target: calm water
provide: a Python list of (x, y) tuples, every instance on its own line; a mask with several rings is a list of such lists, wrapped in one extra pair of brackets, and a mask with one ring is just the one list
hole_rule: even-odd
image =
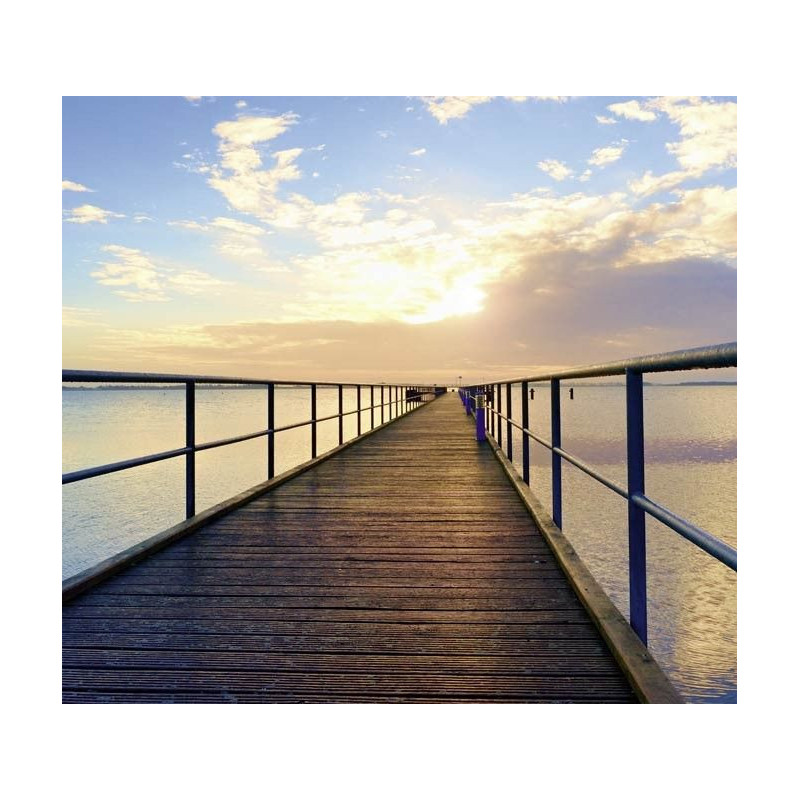
[[(648, 519), (649, 646), (683, 695), (695, 702), (736, 702), (736, 576), (654, 519)], [(736, 546), (736, 387), (659, 387), (644, 387), (648, 496)], [(68, 577), (183, 519), (184, 460), (179, 458), (63, 487), (63, 577)], [(63, 391), (63, 470), (69, 471), (183, 446), (184, 392), (157, 388), (149, 390)], [(563, 530), (617, 606), (627, 615), (627, 519), (625, 501), (567, 463), (563, 465)], [(565, 391), (562, 406), (563, 446), (619, 483), (626, 484), (624, 388), (577, 385), (573, 401)], [(197, 511), (207, 508), (266, 478), (266, 441), (254, 440), (197, 454)], [(265, 390), (214, 389), (197, 392), (197, 442), (219, 439), (267, 427)], [(308, 428), (276, 434), (276, 472), (306, 461), (311, 456)], [(308, 388), (276, 388), (276, 425), (306, 420), (311, 414)], [(534, 491), (547, 508), (550, 504), (549, 451), (531, 444), (531, 483)], [(549, 391), (542, 386), (528, 402), (532, 430), (549, 440)], [(318, 448), (320, 454), (338, 443), (337, 421), (333, 420), (319, 425)], [(336, 413), (336, 388), (318, 390), (318, 416)], [(356, 416), (345, 417), (345, 439), (356, 434)], [(345, 410), (356, 409), (355, 389), (345, 390)], [(514, 462), (521, 470), (521, 442), (515, 434)], [(514, 418), (520, 419), (520, 389), (513, 391)], [(369, 414), (362, 413), (363, 431), (369, 428)]]

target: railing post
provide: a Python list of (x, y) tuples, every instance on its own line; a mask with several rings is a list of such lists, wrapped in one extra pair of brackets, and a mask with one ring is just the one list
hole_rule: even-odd
[(195, 381), (186, 381), (186, 411), (185, 415), (186, 427), (186, 447), (190, 449), (186, 456), (186, 470), (185, 493), (186, 518), (189, 519), (195, 515), (195, 418)]
[(343, 385), (338, 383), (338, 433), (339, 445), (343, 445)]
[(521, 382), (521, 389), (522, 413), (522, 425), (523, 429), (522, 436), (522, 455), (523, 477), (524, 482), (530, 486), (530, 465), (529, 442), (529, 435), (525, 432), (529, 427), (528, 382)]
[(267, 392), (268, 398), (267, 426), (270, 432), (267, 435), (267, 473), (268, 479), (272, 479), (275, 474), (275, 455), (274, 440), (275, 436), (273, 432), (275, 425), (275, 387), (274, 383), (269, 383)]
[[(494, 437), (495, 433), (494, 402), (493, 386), (486, 385), (487, 409), (488, 418), (488, 426), (490, 435)], [(491, 396), (491, 403), (489, 403), (489, 399)]]
[(645, 487), (644, 436), (643, 411), (643, 374), (626, 368), (626, 392), (628, 500), (629, 576), (630, 618), (631, 626), (645, 645), (647, 644), (647, 598), (646, 575), (646, 527), (644, 510), (634, 505), (633, 498), (635, 494), (644, 494)]
[(374, 429), (375, 423), (374, 404), (375, 406), (374, 395), (374, 385), (370, 385), (370, 430)]
[(316, 389), (316, 384), (311, 384), (311, 458), (314, 459), (317, 455), (317, 425), (316, 420), (317, 416)]
[(357, 387), (357, 435), (360, 436), (362, 432), (361, 411), (361, 386), (360, 383)]
[(513, 464), (513, 451), (512, 428), (511, 417), (512, 419), (512, 388), (510, 382), (506, 387), (507, 415), (508, 419), (507, 426), (507, 457)]
[(497, 440), (499, 448), (502, 450), (503, 440), (503, 422), (500, 417), (503, 411), (503, 407), (501, 390), (501, 386), (498, 382), (497, 387), (497, 408), (498, 414), (497, 421), (498, 425), (497, 432)]
[(485, 424), (485, 395), (482, 390), (479, 391), (476, 387), (475, 404), (476, 436), (476, 440), (483, 443), (486, 439)]
[(381, 388), (381, 395), (380, 400), (381, 406), (381, 424), (384, 424), (384, 386), (382, 383)]
[[(562, 491), (561, 456), (553, 452), (551, 461), (553, 521), (558, 528), (562, 528)], [(561, 416), (560, 393), (560, 379), (552, 379), (551, 384), (551, 442), (553, 447), (561, 448)]]

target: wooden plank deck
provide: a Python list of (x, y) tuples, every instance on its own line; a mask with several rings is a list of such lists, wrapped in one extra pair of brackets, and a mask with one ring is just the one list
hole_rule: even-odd
[(456, 395), (450, 394), (403, 418), (321, 464), (92, 589), (63, 607), (63, 701), (77, 702), (636, 702), (630, 687), (490, 449), (474, 442), (474, 424), (467, 420)]

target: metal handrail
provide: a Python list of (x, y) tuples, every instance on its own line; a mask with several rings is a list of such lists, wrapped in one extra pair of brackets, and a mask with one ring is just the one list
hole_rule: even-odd
[[(377, 384), (292, 381), (272, 381), (255, 379), (150, 373), (109, 372), (76, 370), (62, 370), (62, 383), (172, 383), (184, 385), (186, 397), (185, 417), (186, 429), (186, 443), (184, 447), (74, 471), (62, 474), (62, 485), (68, 484), (181, 456), (186, 456), (185, 487), (187, 520), (195, 515), (195, 453), (263, 437), (267, 437), (267, 480), (275, 478), (274, 440), (277, 433), (307, 426), (311, 427), (311, 459), (317, 458), (317, 428), (320, 423), (338, 419), (338, 444), (344, 444), (343, 419), (357, 413), (356, 437), (362, 434), (362, 415), (369, 411), (369, 431), (376, 428), (376, 410), (380, 410), (378, 425), (398, 419), (423, 402), (428, 402), (436, 393), (437, 385), (386, 383)], [(221, 385), (261, 385), (267, 389), (267, 428), (257, 431), (208, 442), (195, 443), (195, 390), (197, 385)], [(311, 419), (275, 427), (275, 386), (306, 386), (310, 387)], [(338, 387), (338, 413), (319, 418), (316, 413), (317, 386)], [(344, 411), (343, 388), (356, 388), (356, 409)], [(362, 406), (362, 389), (369, 388), (369, 405)], [(374, 402), (380, 389), (380, 402)], [(388, 389), (388, 400), (384, 397)]]
[[(390, 386), (408, 388), (420, 387), (421, 383), (372, 383), (361, 381), (345, 381), (335, 382), (246, 378), (240, 377), (161, 373), (145, 373), (110, 371), (76, 370), (62, 369), (62, 382), (119, 383), (180, 383), (193, 382), (197, 384), (218, 384), (308, 386), (342, 386), (346, 387), (369, 386)], [(429, 388), (439, 388), (439, 384), (425, 384)]]
[[(489, 395), (489, 435), (499, 449), (503, 450), (503, 421), (506, 428), (506, 455), (513, 464), (512, 429), (520, 430), (523, 441), (522, 478), (530, 487), (529, 438), (551, 451), (552, 518), (558, 528), (562, 527), (561, 459), (565, 460), (627, 500), (628, 510), (630, 620), (632, 627), (643, 642), (647, 644), (647, 614), (645, 514), (652, 516), (732, 570), (737, 571), (737, 552), (735, 548), (648, 498), (645, 493), (644, 425), (643, 420), (643, 373), (733, 367), (737, 366), (737, 344), (733, 342), (639, 357), (610, 363), (539, 373), (527, 377), (469, 385), (458, 390), (467, 412), (475, 416), (479, 431), (484, 430), (483, 404), (475, 402), (478, 394)], [(606, 477), (576, 456), (561, 448), (560, 380), (626, 375), (627, 447), (627, 488)], [(551, 442), (530, 431), (527, 417), (529, 384), (548, 380), (551, 390)], [(520, 384), (523, 415), (522, 425), (511, 417), (512, 384)], [(503, 394), (506, 394), (507, 414), (503, 413)]]

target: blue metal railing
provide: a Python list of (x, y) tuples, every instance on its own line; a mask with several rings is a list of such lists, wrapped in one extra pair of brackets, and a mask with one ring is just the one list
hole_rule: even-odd
[[(377, 384), (260, 380), (242, 378), (146, 373), (105, 372), (76, 370), (62, 370), (62, 383), (80, 383), (181, 384), (185, 385), (185, 447), (62, 474), (62, 485), (76, 482), (185, 455), (185, 515), (188, 520), (195, 515), (195, 455), (199, 452), (263, 437), (267, 438), (266, 472), (268, 480), (275, 477), (275, 434), (304, 426), (310, 426), (311, 459), (317, 458), (317, 428), (320, 423), (338, 418), (338, 445), (344, 444), (343, 419), (347, 416), (357, 414), (357, 437), (362, 434), (361, 415), (370, 410), (370, 431), (376, 427), (376, 408), (380, 409), (380, 425), (398, 418), (435, 396), (435, 387), (416, 384)], [(267, 395), (267, 428), (249, 433), (209, 442), (196, 443), (195, 402), (195, 390), (198, 385), (242, 385), (265, 386)], [(310, 390), (311, 419), (275, 427), (275, 386), (308, 386)], [(338, 413), (317, 418), (317, 390), (318, 386), (337, 387)], [(344, 387), (356, 388), (356, 409), (344, 412)], [(370, 406), (362, 407), (362, 390), (369, 386)], [(380, 403), (375, 405), (375, 389), (380, 387)]]
[[(530, 487), (529, 440), (533, 440), (551, 451), (552, 518), (557, 527), (562, 528), (562, 495), (561, 460), (565, 460), (628, 501), (629, 591), (631, 625), (643, 643), (647, 644), (647, 609), (645, 515), (650, 515), (731, 569), (737, 571), (737, 552), (730, 545), (653, 501), (645, 495), (645, 469), (643, 391), (643, 375), (647, 373), (730, 367), (737, 366), (737, 346), (734, 342), (642, 357), (599, 365), (587, 366), (490, 383), (471, 385), (458, 390), (467, 411), (477, 417), (485, 397), (489, 411), (489, 434), (502, 452), (503, 448), (503, 421), (506, 428), (506, 455), (513, 464), (512, 428), (520, 429), (522, 437), (522, 479)], [(626, 402), (627, 486), (621, 486), (561, 447), (561, 380), (625, 375)], [(528, 410), (529, 384), (549, 381), (551, 393), (551, 441), (546, 440), (529, 429)], [(512, 386), (520, 383), (522, 418), (519, 422), (512, 418)], [(505, 414), (501, 387), (505, 387)]]

